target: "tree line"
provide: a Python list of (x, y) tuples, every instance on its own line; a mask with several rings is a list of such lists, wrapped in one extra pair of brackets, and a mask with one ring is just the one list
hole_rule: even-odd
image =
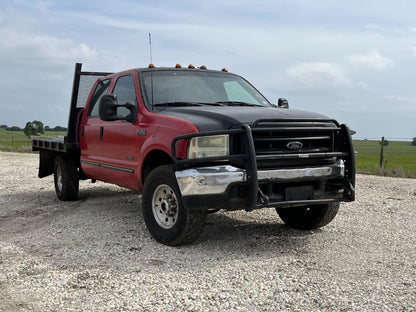
[(48, 126), (44, 126), (42, 122), (36, 120), (31, 122), (27, 122), (24, 128), (21, 128), (17, 126), (13, 126), (9, 127), (9, 126), (4, 124), (0, 125), (0, 129), (3, 129), (7, 131), (22, 131), (29, 137), (32, 135), (38, 135), (42, 134), (46, 131), (67, 131), (67, 128), (65, 127), (60, 126), (56, 126), (52, 128)]

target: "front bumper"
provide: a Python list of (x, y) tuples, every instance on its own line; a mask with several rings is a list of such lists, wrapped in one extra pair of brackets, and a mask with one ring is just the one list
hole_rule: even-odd
[[(257, 208), (272, 206), (284, 206), (341, 201), (347, 201), (354, 193), (353, 186), (345, 182), (345, 170), (344, 161), (338, 160), (335, 164), (325, 166), (291, 169), (257, 170), (257, 177), (259, 188), (256, 204)], [(248, 184), (247, 170), (228, 165), (202, 167), (176, 171), (176, 177), (185, 205), (193, 209), (203, 208), (208, 209), (222, 208), (231, 210), (244, 208), (247, 199), (247, 195), (244, 189)], [(244, 206), (238, 208), (239, 203)]]

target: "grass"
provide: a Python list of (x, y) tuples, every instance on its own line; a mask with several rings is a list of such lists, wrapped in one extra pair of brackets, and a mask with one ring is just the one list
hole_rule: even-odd
[(357, 172), (390, 176), (409, 178), (416, 178), (416, 146), (412, 146), (411, 142), (389, 141), (389, 145), (383, 147), (384, 148), (382, 168), (380, 168), (380, 156), (381, 146), (378, 141), (362, 140), (353, 141), (355, 150), (359, 153), (356, 157), (356, 164)]
[[(23, 131), (7, 131), (4, 129), (0, 129), (0, 150), (5, 151), (31, 152), (31, 140), (25, 135)], [(66, 135), (66, 132), (58, 131), (47, 131), (42, 135), (49, 137), (57, 137), (62, 135)]]

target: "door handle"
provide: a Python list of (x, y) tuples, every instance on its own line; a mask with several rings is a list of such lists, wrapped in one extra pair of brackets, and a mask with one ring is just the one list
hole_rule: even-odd
[(100, 139), (102, 142), (103, 138), (103, 134), (104, 130), (103, 127), (100, 127)]

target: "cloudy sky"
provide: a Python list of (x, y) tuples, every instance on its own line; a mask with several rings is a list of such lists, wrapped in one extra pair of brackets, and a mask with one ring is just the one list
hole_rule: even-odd
[(202, 65), (212, 69), (226, 68), (247, 78), (274, 104), (280, 96), (288, 98), (291, 108), (317, 111), (348, 125), (357, 132), (356, 138), (379, 139), (382, 135), (389, 139), (408, 140), (416, 136), (416, 1), (354, 0), (347, 1), (329, 0), (267, 0), (247, 1), (237, 0), (113, 1), (69, 1), (3, 0), (0, 4), (0, 124), (24, 126), (27, 121), (38, 120), (51, 127), (59, 125), (66, 126), (75, 62), (83, 62), (83, 70), (114, 72), (136, 67), (145, 67), (149, 62), (148, 32), (152, 33), (153, 63), (157, 66), (172, 66), (176, 63)]

